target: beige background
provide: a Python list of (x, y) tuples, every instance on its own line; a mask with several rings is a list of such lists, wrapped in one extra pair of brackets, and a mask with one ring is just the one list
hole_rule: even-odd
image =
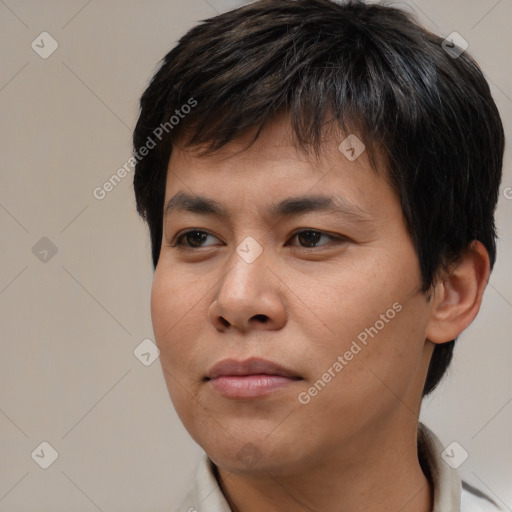
[[(0, 227), (2, 235), (0, 277), (1, 352), (0, 363), (0, 511), (18, 512), (169, 511), (192, 477), (200, 450), (190, 439), (172, 409), (158, 360), (146, 367), (132, 353), (144, 338), (152, 338), (149, 303), (152, 275), (149, 241), (145, 227), (135, 212), (131, 173), (100, 202), (92, 195), (131, 155), (131, 132), (136, 121), (139, 97), (160, 60), (186, 30), (202, 19), (242, 4), (234, 0), (70, 1), (0, 0), (0, 83), (1, 149)], [(450, 376), (424, 406), (423, 419), (437, 432), (445, 445), (456, 440), (470, 455), (459, 472), (512, 510), (512, 379), (511, 375), (512, 279), (511, 275), (512, 231), (512, 176), (508, 149), (497, 219), (501, 239), (497, 264), (479, 317), (460, 339)], [(443, 37), (456, 30), (469, 42), (469, 50), (484, 68), (509, 135), (512, 119), (511, 29), (512, 3), (508, 0), (418, 0), (399, 4), (418, 13), (420, 20)], [(58, 50), (44, 60), (31, 47), (32, 41), (45, 30), (58, 42)], [(60, 454), (48, 469), (42, 469), (35, 461), (45, 440)], [(43, 236), (51, 240), (58, 252), (45, 254), (45, 242), (35, 246)]]

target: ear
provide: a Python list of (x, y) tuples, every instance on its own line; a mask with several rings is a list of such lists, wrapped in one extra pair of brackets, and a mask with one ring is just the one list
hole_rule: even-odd
[(427, 339), (436, 344), (447, 342), (456, 338), (475, 318), (480, 308), (484, 291), (488, 281), (490, 272), (490, 263), (487, 251), (481, 242), (475, 240), (452, 268), (446, 276), (439, 278), (433, 290), (433, 296), (431, 300), (431, 314), (426, 333)]

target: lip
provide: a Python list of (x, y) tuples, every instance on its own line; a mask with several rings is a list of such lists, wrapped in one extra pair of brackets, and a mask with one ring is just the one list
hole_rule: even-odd
[(214, 365), (205, 379), (215, 391), (227, 398), (237, 399), (263, 397), (289, 386), (302, 379), (297, 373), (271, 361), (256, 358), (252, 358), (244, 361), (239, 361), (232, 359), (225, 359)]

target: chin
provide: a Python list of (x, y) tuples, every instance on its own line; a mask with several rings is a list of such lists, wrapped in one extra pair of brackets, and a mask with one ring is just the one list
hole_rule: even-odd
[(226, 438), (222, 441), (199, 443), (215, 465), (227, 471), (235, 473), (255, 473), (259, 472), (276, 474), (285, 474), (295, 470), (303, 455), (296, 449), (301, 441), (293, 442), (289, 439), (282, 439), (276, 435), (274, 439), (248, 435), (243, 440), (239, 434), (236, 438)]

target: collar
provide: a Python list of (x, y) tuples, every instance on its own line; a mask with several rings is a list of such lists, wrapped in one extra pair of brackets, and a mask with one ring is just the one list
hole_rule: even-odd
[(420, 422), (418, 429), (418, 457), (422, 468), (433, 489), (433, 507), (432, 512), (459, 511), (461, 504), (461, 497), (462, 487), (461, 480), (456, 470), (453, 469), (442, 459), (441, 454), (445, 449), (438, 438), (430, 429)]
[[(443, 446), (440, 441), (430, 429), (420, 422), (418, 429), (418, 455), (421, 466), (433, 488), (433, 512), (459, 511), (461, 504), (461, 495), (462, 487), (460, 478), (457, 472), (445, 463), (442, 458)], [(204, 454), (201, 459), (197, 471), (194, 483), (186, 496), (174, 512), (232, 512), (218, 484), (215, 474), (215, 467), (212, 461)]]

